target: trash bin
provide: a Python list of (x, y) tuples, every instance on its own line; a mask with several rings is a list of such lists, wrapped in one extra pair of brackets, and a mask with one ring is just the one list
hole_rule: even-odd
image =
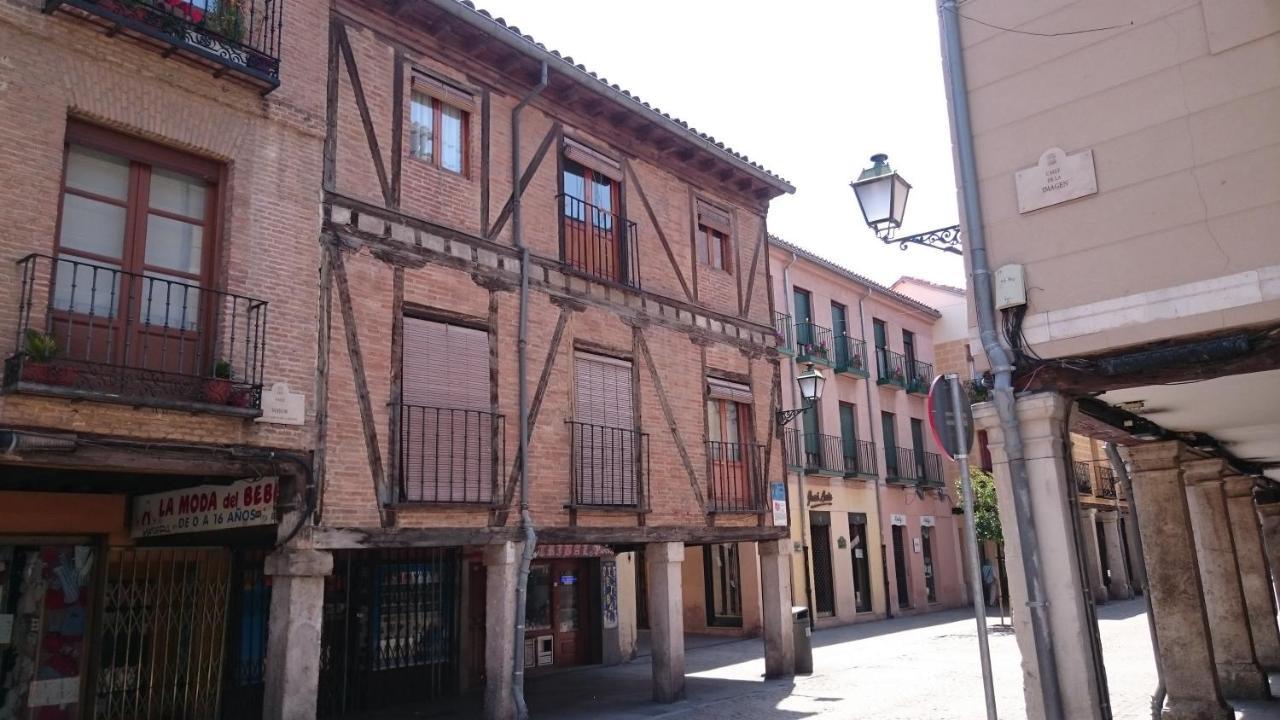
[(795, 673), (800, 674), (813, 674), (813, 664), (809, 608), (801, 606), (793, 606), (792, 609), (795, 660)]

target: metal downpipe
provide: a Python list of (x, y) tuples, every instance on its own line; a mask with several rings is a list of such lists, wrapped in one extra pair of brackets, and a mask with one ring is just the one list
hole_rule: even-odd
[(544, 60), (541, 64), (539, 83), (513, 108), (511, 121), (512, 135), (511, 147), (512, 159), (512, 233), (513, 243), (520, 253), (520, 280), (518, 322), (518, 403), (519, 425), (518, 451), (520, 460), (519, 481), (520, 524), (523, 540), (516, 585), (512, 680), (512, 693), (518, 720), (528, 719), (528, 710), (524, 697), (524, 660), (527, 585), (531, 562), (536, 549), (537, 535), (529, 510), (528, 463), (528, 443), (529, 437), (527, 367), (529, 281), (529, 252), (523, 241), (521, 208), (520, 175), (520, 116), (522, 109), (548, 85), (548, 65)]
[[(877, 523), (877, 531), (876, 538), (882, 560), (887, 559), (886, 545), (883, 530), (884, 515), (882, 511), (882, 483), (878, 473), (874, 483), (874, 494)], [(872, 399), (871, 382), (869, 378), (864, 384), (869, 433), (874, 443), (876, 424), (872, 409)], [(885, 608), (885, 618), (894, 618), (890, 599), (887, 563), (882, 562), (882, 573)], [(866, 334), (864, 308), (864, 301), (870, 297), (872, 291), (868, 286), (866, 293), (858, 301), (859, 332), (863, 335), (864, 353), (866, 352)], [(880, 446), (886, 454), (887, 450), (884, 444), (884, 437)], [(881, 458), (876, 458), (877, 466)]]
[(1046, 720), (1064, 720), (1064, 712), (1053, 640), (1051, 635), (1040, 553), (1032, 507), (1028, 473), (1012, 384), (1012, 363), (998, 336), (981, 209), (959, 27), (955, 0), (942, 0), (940, 6), (942, 41), (960, 176), (960, 188), (966, 222), (965, 235), (973, 277), (974, 295), (981, 341), (995, 374), (994, 404), (1002, 429), (1012, 486), (1015, 516), (1027, 590), (1029, 618), (1036, 649), (1036, 658)]
[[(805, 478), (805, 474), (802, 468), (797, 474), (798, 482), (797, 487), (803, 563), (805, 601), (809, 611), (809, 627), (811, 632), (815, 629), (816, 608), (814, 604), (811, 574), (809, 531)], [(790, 269), (797, 259), (796, 253), (792, 251), (790, 260), (783, 269), (784, 305), (792, 322), (790, 330), (795, 343), (794, 330), (797, 319), (793, 316), (794, 310), (792, 301), (793, 291), (790, 281)], [(789, 359), (793, 381), (789, 383), (793, 407), (803, 407), (794, 379), (798, 374), (794, 354)], [(778, 428), (782, 436), (784, 452), (786, 447), (785, 428)]]

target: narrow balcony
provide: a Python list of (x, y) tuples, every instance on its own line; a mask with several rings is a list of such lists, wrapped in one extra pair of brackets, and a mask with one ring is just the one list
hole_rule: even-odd
[(865, 341), (845, 335), (837, 335), (835, 339), (835, 371), (864, 378), (869, 376)]
[(907, 384), (906, 363), (905, 357), (901, 354), (882, 347), (875, 348), (877, 360), (877, 384), (905, 389)]
[(848, 478), (859, 476), (875, 476), (874, 444), (862, 441), (846, 442), (844, 438), (816, 433), (805, 433), (799, 430), (787, 430), (784, 436), (784, 454), (788, 468), (805, 473)]
[(765, 508), (766, 493), (763, 446), (758, 444), (707, 441), (706, 445), (709, 468), (708, 509), (712, 512), (733, 512), (754, 513), (763, 512)]
[(803, 363), (811, 363), (832, 366), (834, 359), (834, 352), (832, 332), (829, 328), (823, 327), (810, 322), (795, 323), (796, 360)]
[(876, 463), (876, 446), (872, 441), (842, 439), (844, 478), (851, 478), (859, 477), (866, 478), (875, 478), (878, 474)]
[(5, 363), (3, 385), (5, 391), (253, 417), (259, 417), (266, 343), (267, 302), (150, 274), (130, 274), (101, 263), (32, 254), (18, 262), (17, 346)]
[(1116, 485), (1114, 472), (1111, 467), (1099, 464), (1095, 468), (1096, 482), (1094, 495), (1097, 497), (1109, 499), (1117, 499)]
[(906, 382), (906, 389), (908, 393), (920, 395), (927, 395), (934, 375), (933, 365), (919, 361), (907, 361), (906, 366), (907, 373)]
[(570, 477), (571, 497), (568, 507), (618, 508), (633, 511), (648, 510), (649, 435), (629, 429), (595, 425), (574, 421), (567, 421), (571, 437)]
[(1093, 489), (1091, 475), (1088, 463), (1082, 462), (1073, 462), (1073, 474), (1078, 493), (1084, 495), (1093, 495)]
[(928, 487), (940, 487), (944, 484), (941, 457), (936, 453), (918, 451), (912, 448), (886, 448), (887, 482), (908, 485), (920, 485)]
[(641, 288), (639, 248), (636, 223), (629, 221), (607, 208), (598, 207), (573, 196), (562, 194), (557, 196), (562, 219), (560, 243), (560, 261), (571, 270), (603, 281), (637, 289)]
[(791, 316), (784, 313), (774, 312), (774, 329), (778, 351), (784, 354), (790, 355), (794, 353), (793, 329), (791, 322)]
[(216, 78), (227, 75), (241, 80), (261, 89), (264, 94), (278, 88), (282, 30), (283, 0), (45, 0), (44, 13), (60, 12), (76, 17), (102, 29), (109, 36), (125, 36), (161, 51), (166, 58), (175, 56), (209, 68)]
[(499, 485), (500, 474), (505, 466), (504, 417), (483, 411), (404, 404), (400, 408), (399, 436), (400, 458), (400, 500), (405, 503), (492, 504)]

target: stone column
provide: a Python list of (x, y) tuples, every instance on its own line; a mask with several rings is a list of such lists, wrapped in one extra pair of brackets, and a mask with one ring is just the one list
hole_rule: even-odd
[(1280, 502), (1260, 504), (1256, 506), (1261, 528), (1263, 546), (1271, 573), (1271, 579), (1276, 595), (1280, 598)]
[[(1065, 715), (1073, 720), (1098, 720), (1100, 716), (1100, 686), (1094, 667), (1089, 612), (1083, 594), (1083, 581), (1073, 539), (1080, 520), (1068, 501), (1068, 492), (1075, 493), (1075, 485), (1064, 460), (1064, 420), (1070, 400), (1053, 392), (1022, 396), (1016, 402), (1023, 442), (1048, 608), (1049, 623)], [(1026, 606), (1029, 597), (1022, 562), (1018, 527), (1013, 510), (1013, 491), (1005, 438), (992, 403), (984, 403), (974, 406), (975, 428), (987, 431), (993, 462), (1001, 522), (1004, 534), (1009, 593), (1015, 631), (1021, 655), (1027, 719), (1044, 719), (1044, 706), (1037, 662), (1036, 647)]]
[(1141, 537), (1147, 561), (1147, 578), (1153, 617), (1158, 639), (1157, 650), (1167, 690), (1166, 704), (1162, 714), (1164, 720), (1233, 720), (1234, 714), (1224, 702), (1215, 666), (1214, 649), (1210, 634), (1182, 468), (1186, 448), (1179, 442), (1168, 441), (1132, 446), (1129, 451), (1132, 467), (1132, 502), (1141, 520)]
[(510, 720), (517, 715), (513, 697), (513, 654), (515, 642), (523, 642), (525, 638), (516, 638), (514, 624), (519, 555), (522, 547), (522, 543), (504, 542), (499, 544), (489, 545), (484, 548), (484, 563), (486, 567), (486, 589), (485, 684), (482, 716), (487, 720)]
[(795, 674), (795, 650), (791, 612), (791, 543), (789, 539), (762, 541), (757, 544), (760, 565), (762, 596), (762, 621), (765, 651), (765, 678), (784, 677)]
[(1280, 671), (1280, 632), (1277, 627), (1277, 617), (1268, 565), (1264, 553), (1259, 522), (1252, 496), (1253, 478), (1239, 476), (1227, 476), (1224, 481), (1227, 508), (1251, 633), (1258, 662), (1268, 672)]
[(1226, 468), (1226, 460), (1214, 458), (1184, 462), (1184, 476), (1202, 586), (1220, 684), (1224, 695), (1233, 698), (1270, 698), (1267, 677), (1257, 661), (1253, 646), (1223, 487), (1223, 473)]
[(1098, 541), (1097, 524), (1097, 510), (1093, 508), (1081, 508), (1079, 512), (1079, 519), (1082, 547), (1091, 593), (1095, 603), (1102, 604), (1108, 600), (1108, 592), (1104, 577), (1104, 573)]
[(647, 568), (648, 610), (652, 650), (653, 698), (655, 702), (675, 702), (683, 698), (685, 689), (684, 664), (682, 574), (682, 564), (684, 557), (684, 545), (680, 542), (648, 544), (645, 549)]
[(1116, 600), (1125, 600), (1132, 599), (1134, 595), (1124, 557), (1125, 550), (1119, 527), (1120, 516), (1118, 512), (1100, 512), (1096, 515), (1103, 528), (1106, 547), (1106, 552), (1110, 577), (1110, 584), (1108, 588), (1110, 598)]
[(272, 578), (263, 714), (268, 720), (313, 720), (316, 716), (319, 679), (324, 592), (324, 578), (333, 571), (333, 559), (330, 553), (306, 549), (279, 549), (265, 559), (264, 573)]
[(1125, 498), (1125, 509), (1120, 512), (1123, 525), (1123, 537), (1127, 545), (1126, 550), (1130, 562), (1129, 567), (1131, 572), (1130, 579), (1131, 586), (1135, 594), (1141, 594), (1146, 585), (1145, 564), (1137, 546), (1139, 538), (1133, 520), (1133, 514), (1128, 509), (1128, 504), (1130, 500)]

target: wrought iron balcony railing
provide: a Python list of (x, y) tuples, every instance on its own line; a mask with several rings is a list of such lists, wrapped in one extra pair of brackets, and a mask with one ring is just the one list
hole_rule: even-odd
[(1111, 467), (1099, 464), (1095, 468), (1096, 479), (1095, 494), (1099, 498), (1117, 499), (1117, 491), (1114, 472)]
[(834, 475), (843, 475), (844, 456), (839, 437), (825, 435), (817, 433), (806, 433), (800, 430), (787, 430), (784, 436), (784, 451), (787, 463), (791, 467), (809, 474), (820, 473)]
[(1088, 463), (1078, 461), (1073, 463), (1073, 473), (1078, 493), (1088, 495), (1093, 495), (1091, 475)]
[(570, 507), (595, 506), (636, 508), (645, 511), (648, 507), (649, 435), (634, 430), (596, 425), (567, 420), (571, 436), (570, 478), (571, 490)]
[(639, 248), (636, 223), (629, 221), (605, 208), (601, 208), (569, 195), (557, 195), (562, 219), (560, 259), (566, 266), (581, 273), (611, 282), (635, 288), (641, 288)]
[(763, 446), (758, 444), (706, 441), (709, 470), (708, 507), (713, 512), (762, 512), (765, 506), (766, 492)]
[(886, 449), (887, 481), (906, 484), (919, 484), (938, 487), (943, 485), (943, 474), (941, 458), (937, 453), (918, 451), (912, 448), (895, 447)]
[(227, 72), (268, 92), (278, 87), (282, 30), (283, 0), (45, 0), (44, 12), (61, 11), (93, 23), (111, 35), (122, 34), (162, 48), (165, 57), (176, 55), (211, 68), (220, 76)]
[(793, 336), (793, 328), (791, 322), (791, 316), (784, 313), (774, 312), (774, 330), (777, 341), (777, 349), (784, 354), (792, 354), (794, 351)]
[(129, 273), (94, 262), (32, 254), (17, 262), (19, 299), (16, 348), (5, 364), (4, 387), (10, 390), (161, 407), (213, 410), (256, 416), (260, 407), (266, 340), (267, 302), (149, 274)]
[(842, 334), (835, 337), (835, 352), (834, 359), (836, 372), (856, 375), (864, 378), (868, 377), (868, 367), (865, 341)]
[(901, 388), (906, 388), (907, 374), (905, 358), (901, 353), (897, 353), (883, 347), (877, 347), (875, 351), (877, 360), (877, 384), (884, 385), (890, 385)]
[(909, 393), (927, 395), (934, 375), (933, 365), (919, 361), (909, 361), (904, 364), (907, 371), (906, 388)]
[(400, 499), (404, 502), (447, 503), (492, 503), (497, 491), (500, 471), (505, 465), (505, 437), (503, 416), (481, 411), (402, 404), (400, 408)]
[(796, 359), (801, 362), (832, 365), (834, 356), (833, 337), (830, 329), (808, 322), (800, 322), (795, 324)]
[(876, 447), (873, 442), (861, 440), (846, 441), (842, 440), (844, 477), (848, 478), (858, 476), (875, 477), (879, 474), (876, 465)]

